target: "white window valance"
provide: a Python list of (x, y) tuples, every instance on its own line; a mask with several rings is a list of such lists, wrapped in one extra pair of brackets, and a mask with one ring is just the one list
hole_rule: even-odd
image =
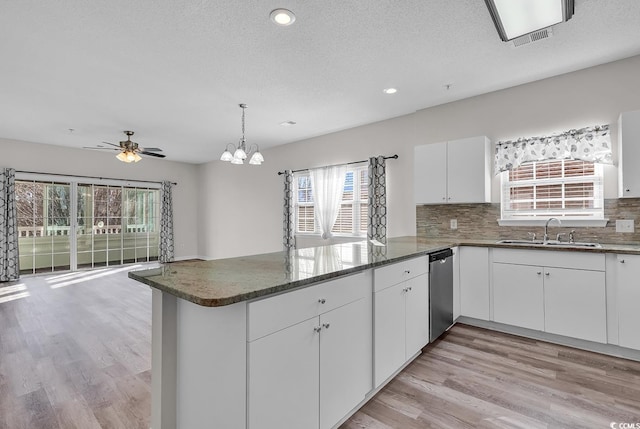
[(587, 161), (604, 164), (613, 164), (609, 125), (602, 125), (571, 130), (551, 136), (523, 138), (513, 141), (501, 141), (496, 144), (494, 170), (495, 174), (516, 168), (525, 163), (537, 161), (570, 159)]

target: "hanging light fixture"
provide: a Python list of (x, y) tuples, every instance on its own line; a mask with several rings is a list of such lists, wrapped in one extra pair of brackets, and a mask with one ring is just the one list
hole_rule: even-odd
[(264, 162), (264, 158), (260, 152), (257, 144), (250, 145), (248, 151), (245, 136), (245, 110), (248, 106), (245, 104), (239, 104), (239, 107), (242, 108), (242, 137), (238, 143), (237, 147), (231, 143), (227, 145), (225, 150), (220, 158), (221, 161), (230, 162), (233, 164), (244, 164), (244, 160), (251, 155), (250, 157), (249, 164), (254, 165), (260, 165)]

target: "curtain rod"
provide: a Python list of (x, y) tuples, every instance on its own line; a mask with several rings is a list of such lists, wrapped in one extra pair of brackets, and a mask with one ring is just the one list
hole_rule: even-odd
[[(92, 176), (86, 176), (67, 174), (38, 172), (17, 170), (15, 171), (18, 173), (39, 174), (53, 176), (65, 177), (86, 178), (104, 180), (130, 181), (134, 182), (147, 183), (161, 184), (163, 182), (146, 180), (126, 179), (115, 178)], [(169, 182), (173, 185), (177, 185), (177, 182)]]
[[(324, 167), (329, 167), (339, 165), (350, 165), (368, 162), (368, 160), (362, 160), (360, 161), (356, 161), (350, 162), (343, 164), (336, 164), (328, 166)], [(399, 155), (395, 154), (391, 156), (386, 156), (382, 157), (386, 160), (387, 159), (398, 159), (398, 156)], [(292, 173), (311, 170), (307, 168), (308, 169), (304, 169), (292, 170)], [(284, 171), (280, 171), (276, 174), (281, 175), (286, 173)], [(319, 168), (323, 168), (321, 167), (316, 167)]]

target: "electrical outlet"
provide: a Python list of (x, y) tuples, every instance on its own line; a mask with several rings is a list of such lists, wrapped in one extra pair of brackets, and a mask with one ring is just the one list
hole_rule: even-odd
[(450, 222), (450, 229), (455, 230), (458, 228), (457, 221), (457, 219), (451, 219)]
[(616, 220), (616, 232), (627, 233), (633, 233), (634, 231), (634, 220)]

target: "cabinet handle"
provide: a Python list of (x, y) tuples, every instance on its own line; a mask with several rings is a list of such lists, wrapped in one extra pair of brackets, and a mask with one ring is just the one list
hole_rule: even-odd
[(550, 276), (550, 274), (551, 273), (547, 272), (546, 271), (545, 276)]
[(445, 200), (447, 199), (444, 197), (442, 197), (443, 202)]
[(326, 303), (326, 299), (322, 298), (323, 299), (319, 299), (318, 301), (320, 304), (324, 304)]
[(329, 329), (330, 325), (329, 323), (325, 323), (321, 326), (324, 327), (322, 328)]
[(405, 270), (404, 273), (406, 274), (410, 274), (410, 270)]
[(538, 270), (537, 275), (541, 275), (542, 273), (543, 272), (539, 271)]
[(619, 262), (624, 264), (625, 262), (624, 258), (623, 260), (622, 258)]
[(314, 332), (319, 333), (321, 332), (322, 328), (323, 327), (314, 327)]
[(630, 189), (628, 188), (624, 190), (627, 192), (630, 192)]
[(410, 291), (412, 290), (412, 287), (409, 287), (407, 288), (409, 292)]

